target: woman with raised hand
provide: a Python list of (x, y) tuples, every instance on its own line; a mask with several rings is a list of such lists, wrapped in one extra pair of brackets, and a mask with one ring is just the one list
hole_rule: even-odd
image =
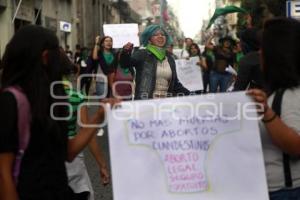
[(214, 58), (215, 58), (213, 67), (210, 72), (210, 77), (209, 90), (211, 93), (222, 92), (226, 92), (230, 85), (230, 83), (232, 79), (232, 74), (227, 71), (227, 70), (230, 66), (234, 67), (234, 58), (233, 47), (235, 43), (235, 40), (228, 36), (220, 39), (219, 41), (219, 45), (217, 46), (212, 45), (212, 41), (215, 36), (214, 34), (207, 42), (205, 47), (210, 50), (214, 52)]
[(95, 46), (93, 50), (93, 59), (98, 62), (97, 73), (97, 75), (101, 75), (106, 77), (107, 78), (107, 82), (101, 77), (97, 76), (96, 79), (96, 95), (99, 96), (110, 96), (114, 79), (115, 72), (117, 68), (118, 64), (118, 59), (117, 54), (114, 53), (113, 48), (113, 40), (110, 36), (106, 36), (102, 38), (99, 37), (101, 36), (97, 36), (95, 40)]
[(256, 102), (261, 103), (264, 109), (261, 113), (263, 118), (260, 124), (263, 151), (264, 155), (267, 179), (271, 200), (300, 200), (300, 104), (300, 59), (299, 55), (300, 49), (300, 22), (294, 19), (282, 18), (275, 18), (265, 23), (263, 33), (261, 55), (262, 71), (263, 71), (267, 87), (269, 91), (263, 91), (259, 89), (248, 90), (248, 94), (252, 96)]
[(189, 91), (182, 86), (177, 77), (176, 70), (175, 62), (172, 56), (166, 51), (166, 47), (173, 42), (171, 38), (164, 28), (158, 25), (149, 25), (144, 31), (141, 36), (141, 42), (145, 49), (140, 49), (132, 53), (133, 46), (130, 42), (125, 45), (121, 54), (120, 61), (121, 67), (126, 68), (135, 69), (135, 85), (136, 83), (135, 92), (135, 99), (142, 99), (161, 98), (171, 96), (175, 96), (179, 94), (189, 94)]

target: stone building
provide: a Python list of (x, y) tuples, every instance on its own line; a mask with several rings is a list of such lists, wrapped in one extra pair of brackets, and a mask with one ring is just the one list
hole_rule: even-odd
[(55, 32), (59, 39), (61, 47), (65, 47), (68, 44), (73, 52), (76, 44), (91, 48), (94, 44), (95, 35), (103, 35), (103, 24), (114, 23), (139, 23), (141, 17), (129, 7), (128, 3), (122, 0), (0, 0), (0, 54), (2, 57), (6, 45), (14, 33), (20, 28), (25, 25), (31, 24), (35, 24), (43, 26)]
[(78, 22), (75, 10), (77, 9), (76, 7), (75, 0), (1, 0), (0, 17), (0, 51), (1, 55), (2, 55), (6, 45), (14, 33), (23, 26), (30, 24), (35, 24), (43, 26), (55, 32), (59, 39), (62, 47), (68, 44), (72, 47), (77, 43), (77, 30), (76, 25)]

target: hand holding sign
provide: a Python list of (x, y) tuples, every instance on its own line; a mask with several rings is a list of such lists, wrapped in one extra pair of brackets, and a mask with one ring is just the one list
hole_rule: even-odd
[(127, 43), (123, 46), (123, 50), (125, 50), (127, 52), (131, 52), (133, 48), (134, 44), (129, 42)]
[(187, 59), (176, 60), (176, 70), (179, 81), (185, 86), (188, 90), (193, 91), (203, 90), (203, 81), (202, 74), (201, 70), (197, 64), (198, 61), (199, 63), (199, 58), (197, 57), (193, 57), (186, 60)]
[(97, 36), (96, 36), (95, 40), (95, 44), (98, 45), (100, 44), (101, 37), (99, 35)]
[[(129, 102), (123, 102), (119, 108), (109, 112), (109, 137), (112, 168), (114, 200), (183, 200), (197, 200), (201, 199), (212, 200), (222, 200), (226, 199), (235, 200), (268, 200), (268, 195), (260, 140), (257, 119), (256, 106), (244, 92), (226, 94), (216, 94), (213, 98), (208, 95)], [(243, 114), (248, 110), (248, 114)], [(255, 117), (250, 120), (250, 116)]]
[(122, 48), (125, 43), (129, 42), (133, 43), (135, 47), (141, 46), (140, 45), (139, 38), (138, 34), (139, 34), (138, 24), (104, 24), (103, 27), (105, 36), (109, 36), (113, 38), (113, 48)]

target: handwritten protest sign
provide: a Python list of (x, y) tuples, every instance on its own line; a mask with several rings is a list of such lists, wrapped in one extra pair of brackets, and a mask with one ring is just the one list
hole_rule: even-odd
[(268, 200), (267, 188), (255, 106), (243, 92), (227, 94), (218, 94), (214, 96), (198, 96), (130, 102), (125, 102), (118, 108), (109, 113), (109, 136), (113, 183), (114, 200), (183, 200), (197, 200), (201, 199), (212, 200)]
[(173, 49), (173, 53), (177, 58), (178, 59), (184, 59), (189, 57), (188, 51), (184, 49)]
[(183, 59), (176, 60), (176, 70), (179, 81), (183, 84), (184, 87), (191, 91), (196, 91), (203, 90), (203, 81), (201, 69), (199, 65), (197, 65), (197, 62), (199, 62), (199, 58), (198, 57), (195, 57), (191, 58), (189, 60)]
[(122, 48), (125, 44), (129, 42), (133, 43), (135, 47), (141, 46), (140, 45), (139, 39), (138, 32), (139, 34), (138, 24), (105, 24), (104, 26), (103, 24), (104, 34), (105, 36), (109, 36), (113, 38), (113, 48)]

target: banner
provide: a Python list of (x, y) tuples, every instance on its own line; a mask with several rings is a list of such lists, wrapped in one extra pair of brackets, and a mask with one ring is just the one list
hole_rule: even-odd
[(139, 47), (140, 45), (139, 37), (138, 35), (139, 33), (138, 24), (105, 24), (104, 26), (103, 24), (104, 34), (105, 36), (109, 36), (113, 38), (113, 48), (122, 48), (125, 44), (129, 42), (133, 43), (135, 47)]
[(243, 92), (218, 94), (213, 96), (207, 95), (176, 98), (170, 98), (130, 102), (124, 102), (119, 106), (108, 113), (109, 117), (109, 140), (114, 200), (197, 200), (201, 199), (210, 200), (269, 200), (268, 195), (260, 137), (255, 103)]
[(183, 84), (183, 86), (189, 90), (190, 91), (196, 91), (203, 90), (203, 80), (201, 68), (197, 63), (200, 61), (199, 58), (200, 57), (193, 57), (188, 60), (184, 59), (176, 60), (176, 70), (179, 81)]

